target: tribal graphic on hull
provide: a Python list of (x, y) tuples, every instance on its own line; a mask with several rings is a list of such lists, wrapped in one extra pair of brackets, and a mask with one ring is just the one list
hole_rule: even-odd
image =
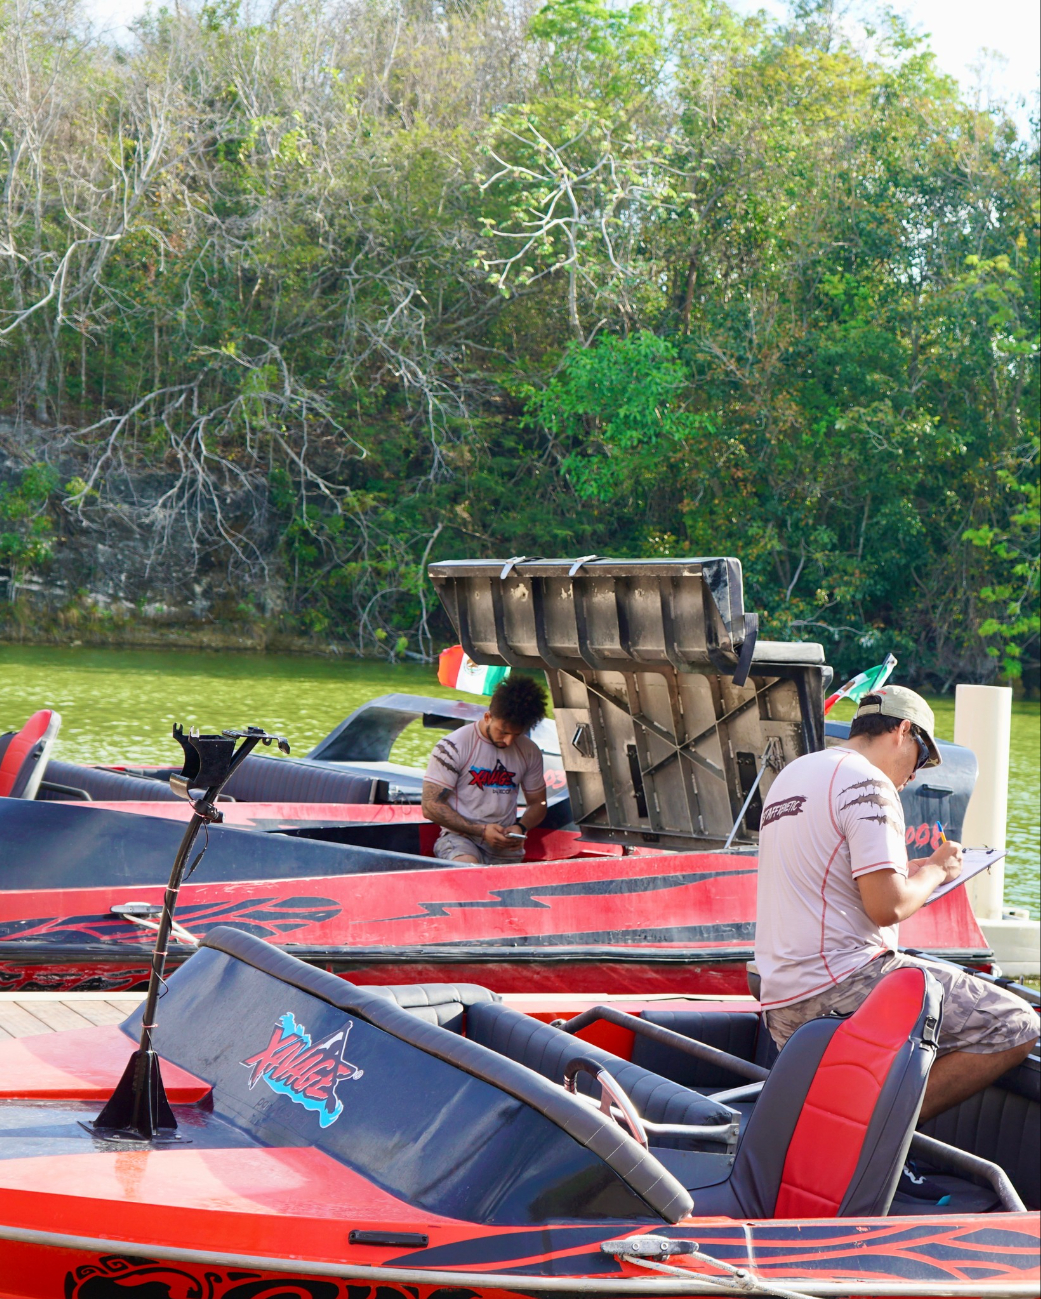
[[(341, 912), (341, 905), (332, 898), (316, 896), (269, 896), (240, 901), (222, 901), (182, 904), (178, 910), (178, 919), (189, 932), (200, 936), (219, 925), (230, 923), (256, 936), (271, 939), (336, 918)], [(155, 935), (110, 912), (47, 918), (40, 917), (0, 923), (0, 941), (30, 941), (49, 944), (88, 944), (96, 941), (125, 943), (129, 946), (151, 946)]]
[[(383, 1283), (372, 1285), (302, 1276), (293, 1276), (196, 1264), (179, 1265), (151, 1259), (105, 1255), (90, 1263), (81, 1265), (65, 1274), (64, 1299), (415, 1299), (418, 1289)], [(423, 1292), (430, 1299), (478, 1299), (477, 1292), (467, 1288), (436, 1286)]]
[[(335, 1122), (343, 1111), (343, 1105), (337, 1093), (337, 1086), (341, 1081), (361, 1079), (364, 1071), (346, 1060), (344, 1052), (353, 1021), (347, 1021), (345, 1028), (319, 1043), (312, 1045), (312, 1039), (303, 1026), (297, 1024), (292, 1012), (286, 1012), (278, 1019), (266, 1048), (239, 1063), (252, 1070), (247, 1084), (252, 1090), (261, 1079), (274, 1091), (317, 1113), (320, 1125), (324, 1128)], [(339, 1052), (333, 1049), (339, 1043)]]

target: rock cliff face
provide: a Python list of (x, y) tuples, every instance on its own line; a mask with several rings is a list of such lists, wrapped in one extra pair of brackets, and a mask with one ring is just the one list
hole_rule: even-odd
[[(220, 502), (231, 540), (202, 538), (190, 515), (193, 502), (169, 503), (175, 475), (114, 465), (97, 491), (77, 501), (74, 485), (85, 467), (69, 437), (33, 424), (0, 419), (0, 636), (6, 639), (68, 643), (177, 644), (266, 648), (331, 648), (322, 641), (299, 637), (278, 628), (284, 597), (275, 524), (251, 491), (224, 492)], [(28, 472), (43, 467), (48, 491), (26, 489)]]

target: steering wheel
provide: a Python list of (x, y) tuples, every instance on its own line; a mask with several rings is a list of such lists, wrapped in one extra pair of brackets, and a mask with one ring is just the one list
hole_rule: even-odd
[[(632, 1136), (645, 1150), (649, 1149), (649, 1139), (641, 1119), (631, 1100), (613, 1076), (597, 1062), (584, 1057), (576, 1057), (567, 1065), (564, 1075), (564, 1085), (567, 1092), (576, 1093), (576, 1080), (579, 1072), (584, 1072), (593, 1077), (600, 1087), (600, 1111), (628, 1128)], [(616, 1106), (621, 1116), (614, 1115), (612, 1105)]]

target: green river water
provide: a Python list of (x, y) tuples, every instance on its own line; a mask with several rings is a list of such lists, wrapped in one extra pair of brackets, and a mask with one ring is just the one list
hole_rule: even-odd
[[(296, 755), (303, 755), (356, 707), (375, 696), (396, 691), (475, 700), (439, 686), (434, 667), (244, 653), (59, 648), (0, 645), (0, 731), (17, 728), (36, 709), (49, 706), (60, 712), (63, 720), (56, 756), (72, 761), (174, 763), (181, 755), (170, 734), (174, 721), (206, 730), (255, 724), (288, 736)], [(1041, 711), (1038, 702), (1013, 702), (1006, 905), (1026, 906), (1036, 918), (1039, 907), (1039, 803), (1038, 764)], [(414, 724), (403, 733), (393, 751), (392, 759), (409, 765), (422, 764), (440, 733)], [(932, 699), (940, 738), (953, 738), (954, 700), (952, 696)], [(835, 716), (845, 718), (853, 709), (840, 704)]]

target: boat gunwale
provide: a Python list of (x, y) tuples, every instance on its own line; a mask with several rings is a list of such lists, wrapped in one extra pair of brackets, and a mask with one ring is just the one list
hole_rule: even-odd
[[(694, 1299), (700, 1294), (715, 1295), (726, 1293), (770, 1294), (773, 1278), (758, 1273), (743, 1287), (692, 1272), (690, 1278), (667, 1279), (647, 1276), (623, 1278), (602, 1275), (550, 1277), (502, 1273), (392, 1267), (269, 1257), (90, 1237), (0, 1224), (0, 1239), (43, 1247), (136, 1257), (146, 1253), (149, 1259), (275, 1272), (295, 1277), (323, 1276), (410, 1285), (475, 1286), (530, 1294), (533, 1290), (562, 1294), (586, 1294), (607, 1296), (674, 1295)], [(1038, 1279), (1026, 1279), (1021, 1282), (984, 1282), (968, 1279), (962, 1284), (865, 1280), (857, 1283), (778, 1277), (775, 1285), (811, 1296), (902, 1296), (940, 1299), (944, 1296), (984, 1296), (988, 1299), (1037, 1299)], [(1037, 1212), (967, 1215), (959, 1221), (980, 1221), (981, 1225), (993, 1226), (996, 1219), (1033, 1219)], [(778, 1220), (749, 1220), (744, 1224), (753, 1228)], [(605, 1224), (605, 1240), (625, 1238), (611, 1235), (610, 1225)], [(921, 1220), (901, 1215), (900, 1222), (905, 1225)], [(798, 1219), (800, 1225), (834, 1220)], [(696, 1221), (689, 1226), (692, 1234), (699, 1229)], [(718, 1219), (704, 1225), (718, 1228)], [(854, 1221), (891, 1221), (883, 1218)], [(690, 1288), (695, 1279), (698, 1289)]]

